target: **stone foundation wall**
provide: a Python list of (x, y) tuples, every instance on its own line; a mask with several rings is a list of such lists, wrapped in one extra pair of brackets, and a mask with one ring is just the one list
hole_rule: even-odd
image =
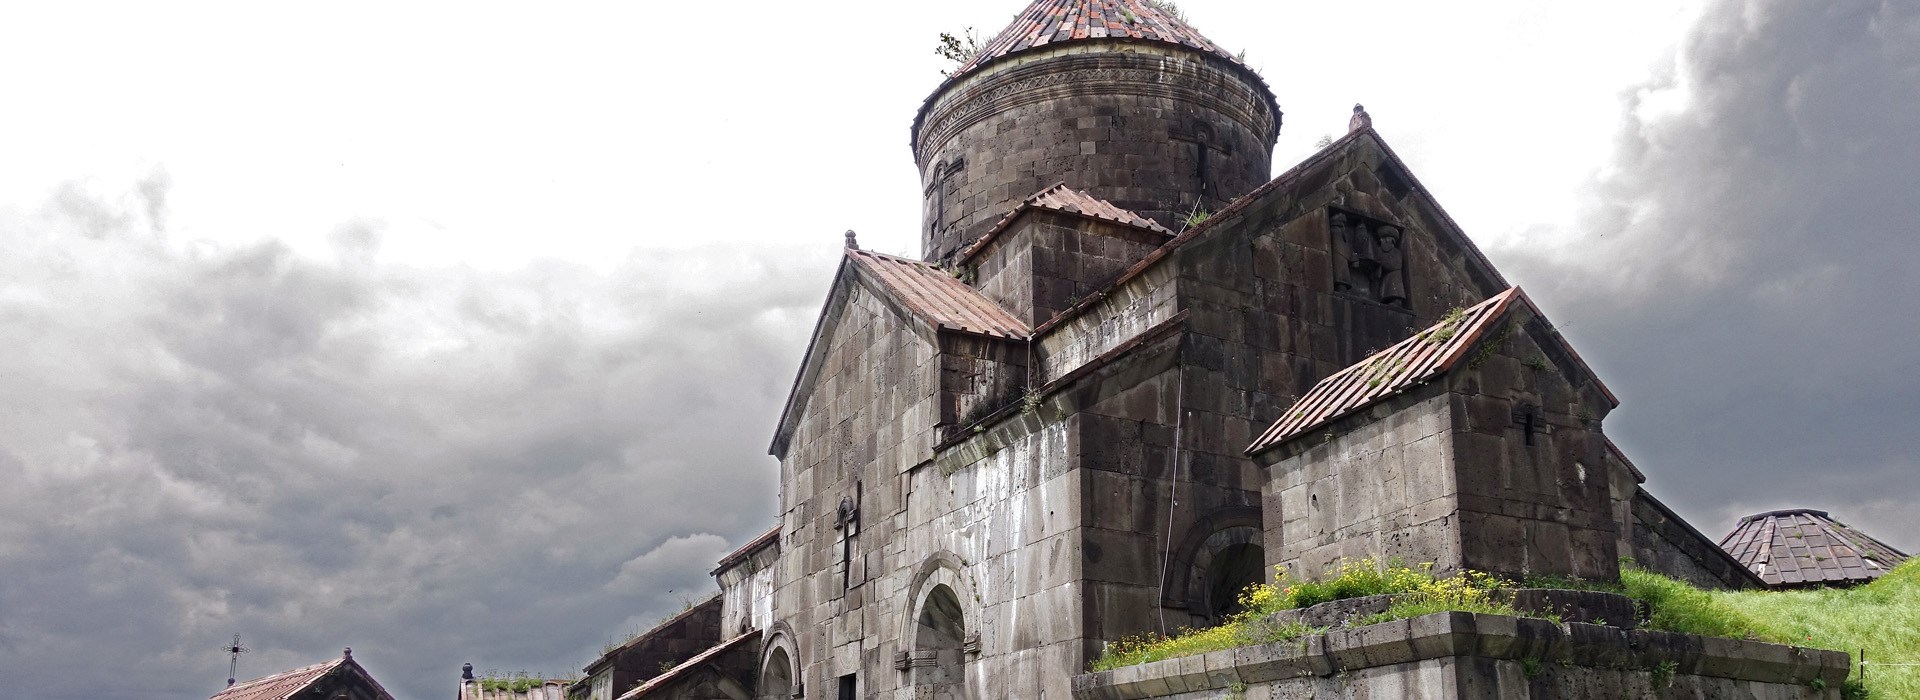
[(1846, 653), (1747, 641), (1582, 624), (1556, 625), (1543, 620), (1454, 612), (1337, 631), (1293, 641), (1208, 653), (1075, 677), (1074, 697), (1082, 700), (1207, 699), (1515, 698), (1604, 699), (1658, 697), (1838, 700), (1850, 667)]

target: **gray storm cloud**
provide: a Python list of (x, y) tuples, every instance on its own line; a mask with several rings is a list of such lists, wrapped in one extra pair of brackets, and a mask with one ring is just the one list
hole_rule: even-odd
[(607, 273), (552, 261), (505, 273), (378, 264), (379, 222), (348, 222), (333, 233), (335, 260), (305, 258), (271, 237), (239, 248), (170, 240), (164, 229), (166, 181), (159, 175), (108, 197), (76, 184), (59, 190), (44, 211), (0, 213), (0, 346), (0, 472), (8, 484), (0, 498), (0, 677), (43, 698), (206, 697), (226, 678), (220, 643), (238, 631), (254, 649), (242, 671), (258, 675), (331, 657), (347, 644), (402, 698), (447, 693), (462, 661), (504, 670), (573, 671), (597, 654), (602, 641), (675, 611), (713, 588), (706, 569), (730, 547), (772, 524), (776, 470), (763, 449), (836, 251), (640, 251)]
[(1820, 507), (1906, 549), (1920, 548), (1920, 460), (1913, 457), (1909, 437), (1920, 410), (1920, 198), (1920, 7), (1910, 2), (1725, 1), (1710, 6), (1663, 74), (1628, 96), (1615, 159), (1594, 183), (1592, 205), (1573, 229), (1534, 241), (1542, 248), (1501, 251), (1521, 284), (1538, 285), (1548, 309), (1626, 402), (1607, 430), (1648, 468), (1655, 491), (1715, 537), (1729, 530), (1738, 515), (1781, 507)]

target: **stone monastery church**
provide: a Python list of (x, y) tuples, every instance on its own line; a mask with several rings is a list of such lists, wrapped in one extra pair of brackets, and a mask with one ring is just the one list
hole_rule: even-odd
[(1037, 0), (921, 104), (910, 137), (924, 195), (923, 256), (914, 260), (862, 250), (852, 234), (770, 445), (781, 479), (779, 526), (717, 563), (721, 594), (601, 657), (571, 698), (1067, 698), (1106, 642), (1211, 624), (1236, 611), (1236, 593), (1279, 568), (1312, 579), (1346, 560), (1433, 562), (1437, 570), (1616, 579), (1622, 557), (1706, 587), (1759, 586), (1756, 576), (1640, 487), (1646, 478), (1602, 430), (1618, 400), (1527, 296), (1502, 276), (1355, 107), (1349, 133), (1274, 178), (1270, 157), (1283, 120), (1275, 95), (1259, 74), (1179, 20), (1141, 0)]

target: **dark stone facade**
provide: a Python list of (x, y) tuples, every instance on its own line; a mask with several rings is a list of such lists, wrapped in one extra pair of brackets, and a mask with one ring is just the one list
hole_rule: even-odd
[[(1243, 450), (1317, 382), (1465, 308), (1510, 288), (1359, 114), (1353, 132), (1276, 179), (1267, 179), (1280, 112), (1259, 77), (1224, 57), (1165, 43), (1073, 40), (999, 57), (939, 88), (921, 110), (912, 141), (926, 196), (925, 261), (895, 280), (876, 267), (842, 264), (769, 450), (780, 462), (781, 497), (776, 556), (726, 576), (728, 621), (746, 621), (758, 635), (758, 697), (963, 697), (1068, 698), (1071, 679), (1112, 640), (1212, 623), (1232, 612), (1233, 594), (1284, 562), (1310, 578), (1341, 559), (1401, 557), (1459, 568), (1611, 578), (1621, 550), (1634, 547), (1639, 477), (1609, 450), (1600, 425), (1611, 403), (1596, 403), (1574, 360), (1529, 316), (1472, 368), (1366, 418), (1393, 447), (1431, 437), (1430, 454), (1400, 450), (1397, 463), (1360, 461), (1291, 494)], [(1174, 236), (1084, 197), (1077, 206), (1033, 205), (1056, 182), (1158, 221)], [(1005, 326), (973, 329), (938, 313), (943, 303), (967, 313), (992, 310)], [(1345, 515), (1305, 518), (1316, 506)], [(1196, 208), (1213, 216), (1187, 227)]]
[(1281, 116), (1270, 92), (1250, 70), (1216, 56), (1173, 46), (1129, 43), (1123, 52), (1110, 44), (1070, 44), (1008, 58), (962, 76), (931, 95), (916, 121), (912, 142), (924, 193), (923, 258), (945, 262), (1030, 195), (1059, 182), (1151, 218), (1177, 232), (1193, 210), (1215, 211), (1268, 179)]

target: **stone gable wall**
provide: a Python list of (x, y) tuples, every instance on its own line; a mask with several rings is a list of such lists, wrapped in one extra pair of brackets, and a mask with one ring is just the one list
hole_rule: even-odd
[[(1553, 358), (1560, 346), (1547, 339), (1551, 330), (1524, 308), (1517, 309), (1473, 349), (1471, 357), (1446, 378), (1451, 391), (1453, 461), (1460, 492), (1459, 526), (1465, 567), (1515, 577), (1532, 574), (1608, 580), (1618, 577), (1618, 524), (1614, 518), (1609, 461), (1600, 425), (1611, 407), (1592, 385), (1568, 377), (1574, 368)], [(1529, 445), (1528, 420), (1534, 425)]]
[(1167, 240), (1167, 235), (1049, 210), (1032, 210), (1022, 215), (971, 260), (976, 285), (984, 294), (1033, 327), (1047, 322), (1090, 294), (1106, 289), (1117, 276)]
[[(904, 473), (931, 456), (938, 416), (939, 362), (935, 344), (861, 283), (845, 285), (825, 312), (830, 322), (817, 342), (825, 345), (818, 372), (782, 462), (782, 551), (774, 573), (773, 609), (778, 620), (791, 629), (802, 680), (810, 688), (831, 688), (829, 681), (840, 673), (858, 671), (858, 663), (840, 659), (849, 631), (859, 630), (869, 571), (881, 571), (880, 553), (897, 535), (887, 516), (901, 510)], [(850, 558), (835, 517), (843, 498), (857, 501), (861, 517)]]

